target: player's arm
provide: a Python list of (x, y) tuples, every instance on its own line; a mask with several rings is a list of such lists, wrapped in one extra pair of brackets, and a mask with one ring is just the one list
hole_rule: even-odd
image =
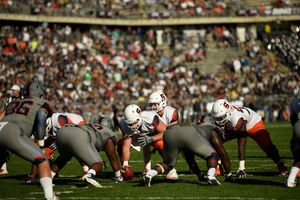
[(166, 123), (165, 125), (159, 118), (159, 122), (155, 129), (157, 133), (158, 134), (156, 134), (153, 136), (154, 142), (157, 141), (161, 140), (163, 139), (163, 135), (167, 127)]
[(109, 160), (114, 172), (115, 172), (115, 178), (120, 178), (121, 174), (120, 170), (120, 166), (117, 154), (116, 155), (115, 147), (117, 143), (117, 142), (116, 138), (111, 137), (113, 138), (108, 139), (105, 149), (106, 154)]
[(43, 105), (39, 110), (36, 117), (36, 138), (38, 141), (39, 148), (40, 147), (44, 147), (44, 141), (46, 130), (46, 121), (48, 117), (52, 116), (53, 112), (51, 105), (47, 102), (43, 104)]
[(5, 110), (1, 112), (0, 113), (0, 121), (2, 121), (2, 120), (5, 115), (6, 110)]
[(169, 125), (177, 124), (178, 122), (179, 116), (177, 110), (175, 110), (172, 115), (172, 119)]
[(128, 166), (130, 155), (130, 149), (131, 145), (132, 137), (128, 136), (125, 135), (123, 138), (122, 154), (123, 156), (123, 166)]
[(246, 121), (242, 118), (240, 118), (237, 124), (238, 127), (240, 127), (237, 131), (237, 140), (238, 146), (239, 164), (239, 168), (237, 174), (238, 177), (241, 178), (246, 178), (247, 176), (247, 174), (245, 168), (245, 150), (247, 138), (247, 134), (246, 125), (247, 121)]
[[(210, 141), (212, 145), (216, 150), (221, 159), (226, 171), (228, 174), (231, 173), (231, 165), (229, 157), (224, 147), (220, 137), (219, 135), (222, 134), (221, 130), (215, 129), (217, 130), (212, 130), (211, 141)], [(220, 131), (220, 133), (217, 132)]]

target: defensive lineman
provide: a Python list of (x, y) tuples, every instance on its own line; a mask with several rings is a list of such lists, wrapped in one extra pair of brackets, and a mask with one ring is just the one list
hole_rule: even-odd
[[(45, 199), (57, 199), (53, 192), (52, 180), (50, 171), (49, 162), (44, 152), (44, 141), (47, 117), (49, 117), (53, 114), (52, 107), (49, 101), (45, 99), (45, 89), (44, 85), (36, 81), (32, 81), (26, 84), (24, 94), (25, 98), (13, 101), (8, 106), (4, 117), (0, 123), (0, 166), (5, 162), (5, 150), (7, 149), (19, 156), (39, 166), (39, 179), (45, 195)], [(36, 131), (39, 147), (29, 137)]]
[(102, 171), (103, 164), (102, 159), (99, 154), (100, 151), (105, 151), (107, 155), (115, 174), (116, 182), (124, 182), (123, 178), (121, 175), (118, 157), (115, 151), (115, 146), (117, 143), (117, 137), (113, 131), (114, 127), (113, 122), (109, 119), (111, 122), (106, 124), (107, 120), (103, 120), (103, 124), (105, 123), (105, 126), (101, 124), (102, 120), (101, 118), (94, 124), (79, 125), (75, 124), (67, 124), (63, 127), (58, 130), (56, 138), (56, 143), (58, 151), (60, 155), (55, 161), (51, 168), (51, 173), (53, 178), (56, 173), (64, 167), (67, 162), (71, 160), (74, 155), (79, 161), (86, 163), (89, 168), (88, 173), (83, 176), (82, 180), (91, 184), (97, 187), (102, 187), (94, 178), (97, 173)]

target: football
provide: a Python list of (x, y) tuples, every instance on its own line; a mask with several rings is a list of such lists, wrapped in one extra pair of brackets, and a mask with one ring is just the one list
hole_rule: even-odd
[(124, 166), (124, 171), (126, 172), (122, 173), (122, 175), (125, 181), (126, 180), (132, 180), (134, 176), (134, 174), (131, 168), (131, 167), (128, 166)]

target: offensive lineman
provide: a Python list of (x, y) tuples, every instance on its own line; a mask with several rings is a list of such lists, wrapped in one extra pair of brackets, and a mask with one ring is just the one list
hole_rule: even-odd
[[(44, 191), (45, 199), (58, 199), (53, 192), (52, 180), (50, 171), (49, 162), (45, 154), (44, 141), (47, 117), (52, 116), (53, 112), (51, 103), (45, 99), (45, 89), (44, 85), (36, 81), (32, 81), (26, 84), (24, 94), (25, 99), (19, 99), (11, 102), (7, 108), (5, 116), (0, 123), (0, 165), (2, 165), (6, 159), (5, 156), (5, 150), (7, 149), (13, 153), (35, 164), (39, 167), (39, 177), (40, 183)], [(29, 138), (35, 131), (38, 142), (38, 146)]]
[(237, 138), (238, 142), (239, 168), (237, 174), (238, 178), (245, 178), (248, 176), (245, 169), (245, 149), (247, 138), (248, 136), (254, 140), (267, 155), (268, 157), (272, 159), (277, 166), (279, 170), (278, 176), (287, 176), (288, 174), (286, 166), (283, 163), (276, 147), (272, 142), (269, 134), (265, 127), (263, 122), (261, 116), (249, 108), (245, 107), (237, 107), (229, 104), (227, 100), (223, 99), (219, 99), (214, 103), (212, 108), (211, 115), (215, 122), (218, 126), (225, 129), (225, 139), (222, 139), (223, 143), (230, 140)]
[[(149, 144), (154, 145), (156, 141), (162, 140), (164, 131), (166, 130), (167, 125), (164, 124), (156, 113), (152, 111), (141, 111), (140, 107), (134, 104), (131, 104), (125, 108), (124, 113), (124, 119), (121, 120), (120, 126), (121, 132), (122, 130), (123, 137), (118, 143), (118, 148), (119, 156), (121, 156), (122, 170), (124, 166), (128, 166), (130, 155), (130, 148), (132, 147), (139, 151), (141, 144), (143, 148)], [(144, 155), (144, 163), (150, 162), (151, 156), (150, 153), (150, 158)]]
[(107, 118), (100, 117), (95, 124), (78, 125), (76, 124), (67, 124), (63, 127), (58, 130), (56, 137), (56, 143), (58, 151), (60, 155), (55, 161), (51, 168), (51, 173), (53, 178), (56, 173), (64, 167), (66, 163), (72, 159), (72, 157), (76, 157), (80, 161), (86, 163), (89, 168), (88, 173), (83, 176), (82, 180), (91, 184), (97, 187), (102, 187), (94, 178), (97, 173), (102, 171), (103, 164), (102, 159), (99, 154), (100, 151), (105, 151), (107, 155), (115, 174), (116, 183), (125, 181), (121, 175), (118, 157), (115, 151), (115, 146), (117, 143), (117, 137), (113, 131), (114, 129), (114, 125), (111, 119)]

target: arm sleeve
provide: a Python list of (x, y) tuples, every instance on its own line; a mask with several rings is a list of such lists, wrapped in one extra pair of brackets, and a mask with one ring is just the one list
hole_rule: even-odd
[(36, 119), (36, 134), (37, 140), (43, 140), (45, 136), (46, 127), (47, 113), (45, 110), (42, 109), (38, 111)]

